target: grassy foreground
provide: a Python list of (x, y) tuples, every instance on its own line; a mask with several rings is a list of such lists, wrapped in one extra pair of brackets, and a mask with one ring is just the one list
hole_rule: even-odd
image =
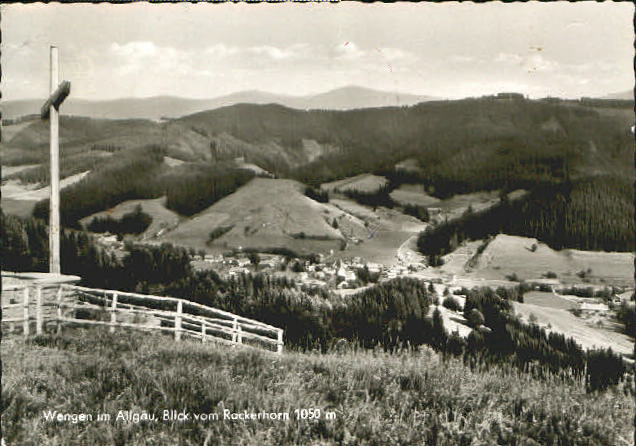
[[(2, 342), (2, 432), (7, 445), (318, 445), (589, 445), (632, 445), (634, 401), (626, 386), (596, 394), (586, 394), (583, 384), (536, 380), (513, 370), (473, 370), (454, 359), (446, 361), (431, 351), (392, 354), (376, 351), (353, 351), (318, 354), (286, 353), (282, 356), (239, 349), (231, 349), (191, 342), (174, 343), (169, 337), (137, 333), (131, 334), (77, 329), (58, 337), (49, 335), (27, 341), (5, 337)], [(223, 420), (223, 409), (233, 412), (289, 412), (290, 420)], [(187, 411), (192, 415), (218, 413), (219, 420), (162, 421), (163, 410)], [(47, 421), (42, 414), (50, 409), (65, 414), (93, 414), (93, 421)], [(132, 422), (114, 419), (120, 410), (157, 415), (157, 421)], [(321, 409), (320, 419), (297, 420), (293, 409)], [(97, 413), (110, 413), (111, 421), (96, 421)]]

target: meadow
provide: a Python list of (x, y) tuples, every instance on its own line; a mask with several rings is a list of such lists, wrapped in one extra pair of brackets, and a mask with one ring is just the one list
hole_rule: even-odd
[[(178, 344), (167, 337), (145, 334), (68, 328), (62, 335), (44, 335), (28, 341), (5, 336), (2, 343), (2, 416), (3, 434), (7, 445), (78, 445), (97, 444), (126, 445), (430, 445), (599, 445), (616, 446), (632, 444), (634, 400), (631, 380), (602, 392), (587, 393), (581, 380), (536, 379), (507, 366), (472, 369), (457, 359), (443, 357), (427, 348), (411, 351), (360, 350), (350, 344), (340, 345), (324, 354), (287, 351), (281, 355), (184, 341)], [(223, 420), (223, 410), (290, 413), (290, 420)], [(63, 414), (111, 414), (111, 421), (45, 421), (43, 411), (55, 410)], [(194, 414), (220, 413), (220, 420), (162, 421), (163, 410), (185, 411)], [(157, 415), (158, 420), (134, 422), (115, 419), (119, 410)], [(320, 418), (296, 420), (294, 409), (321, 409)]]

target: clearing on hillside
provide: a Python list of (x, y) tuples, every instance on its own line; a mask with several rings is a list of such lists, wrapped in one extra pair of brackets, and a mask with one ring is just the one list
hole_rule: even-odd
[(371, 192), (376, 191), (387, 184), (387, 178), (370, 174), (361, 174), (356, 176), (321, 184), (321, 189), (331, 192), (343, 192), (348, 191)]
[[(0, 188), (2, 194), (1, 205), (3, 212), (23, 218), (30, 217), (37, 202), (50, 197), (50, 186), (41, 187), (37, 184), (23, 184), (18, 180), (7, 180)], [(60, 190), (75, 183), (86, 176), (90, 172), (87, 171), (65, 178), (60, 181)]]
[(540, 278), (548, 272), (554, 272), (562, 283), (580, 283), (582, 279), (576, 275), (582, 271), (586, 271), (588, 281), (598, 283), (603, 279), (603, 283), (619, 285), (633, 285), (634, 269), (634, 258), (632, 253), (603, 252), (570, 250), (557, 251), (533, 238), (522, 237), (499, 234), (491, 241), (483, 252), (474, 263), (472, 275), (488, 279), (502, 279), (512, 274), (516, 274), (521, 279), (533, 279)]
[(618, 324), (607, 322), (599, 324), (585, 318), (577, 317), (568, 310), (556, 308), (551, 306), (537, 305), (526, 303), (513, 302), (515, 313), (522, 317), (526, 322), (530, 321), (532, 314), (536, 319), (536, 323), (550, 331), (561, 333), (568, 337), (574, 338), (584, 349), (603, 348), (608, 348), (627, 356), (631, 356), (634, 348), (634, 339), (620, 332)]
[[(338, 248), (344, 238), (339, 229), (335, 229), (332, 225), (333, 220), (340, 216), (343, 212), (328, 204), (319, 203), (305, 196), (303, 184), (291, 180), (256, 178), (235, 192), (224, 198), (200, 213), (181, 223), (173, 230), (161, 236), (159, 240), (199, 249), (207, 247), (224, 249), (231, 248), (252, 248), (264, 250), (275, 247), (280, 248), (288, 248), (302, 253), (313, 252), (323, 252)], [(210, 233), (215, 230), (219, 230), (219, 236), (210, 241)]]
[(431, 196), (426, 193), (422, 185), (408, 184), (401, 185), (390, 193), (390, 197), (396, 202), (401, 205), (413, 205), (430, 207), (428, 206), (436, 206), (440, 201), (440, 199)]
[(121, 219), (123, 215), (134, 211), (139, 204), (143, 211), (151, 216), (153, 220), (151, 224), (141, 236), (142, 239), (151, 239), (175, 226), (183, 219), (179, 215), (165, 207), (166, 199), (164, 196), (156, 199), (146, 199), (125, 201), (110, 209), (93, 214), (80, 220), (81, 225), (87, 226), (94, 218), (99, 217), (103, 218), (109, 216), (115, 219)]

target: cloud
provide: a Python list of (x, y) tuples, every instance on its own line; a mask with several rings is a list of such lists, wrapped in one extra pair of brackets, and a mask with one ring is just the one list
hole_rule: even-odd
[(517, 54), (507, 53), (498, 53), (494, 59), (495, 62), (500, 63), (515, 63), (517, 64), (522, 62), (523, 61), (523, 57)]
[(378, 48), (378, 52), (387, 60), (390, 62), (395, 62), (399, 61), (404, 62), (413, 62), (418, 58), (412, 53), (398, 48), (386, 47)]
[(499, 53), (494, 57), (494, 62), (502, 64), (515, 65), (530, 73), (537, 72), (553, 72), (559, 68), (559, 64), (555, 61), (549, 59), (538, 53), (527, 54), (523, 55), (515, 53)]
[(556, 61), (550, 60), (544, 57), (540, 54), (534, 54), (524, 59), (523, 68), (529, 72), (552, 72), (558, 69), (559, 65)]
[(358, 48), (358, 46), (353, 42), (348, 41), (336, 46), (334, 49), (335, 57), (336, 59), (353, 60), (359, 59), (366, 55), (366, 52)]
[(156, 55), (160, 52), (160, 48), (152, 42), (148, 41), (132, 41), (121, 45), (115, 42), (110, 45), (110, 50), (114, 55), (124, 57), (143, 57)]
[(452, 55), (449, 57), (449, 61), (453, 63), (459, 63), (457, 64), (468, 63), (473, 63), (476, 59), (472, 56), (458, 55)]
[(296, 44), (289, 47), (283, 48), (269, 45), (249, 47), (246, 52), (266, 57), (273, 60), (282, 60), (301, 57), (305, 56), (309, 54), (307, 50), (309, 46), (305, 44)]
[(218, 43), (208, 47), (204, 49), (203, 53), (205, 56), (222, 58), (234, 55), (240, 52), (238, 48), (233, 46), (229, 46), (222, 43)]

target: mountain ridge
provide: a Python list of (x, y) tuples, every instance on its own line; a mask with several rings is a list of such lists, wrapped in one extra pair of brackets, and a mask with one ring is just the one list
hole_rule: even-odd
[[(111, 119), (133, 119), (138, 118), (156, 120), (164, 118), (177, 118), (199, 112), (242, 103), (263, 104), (273, 103), (296, 109), (320, 109), (343, 110), (401, 105), (410, 105), (439, 98), (429, 96), (378, 90), (355, 86), (345, 86), (317, 94), (294, 96), (255, 90), (240, 91), (208, 99), (185, 98), (171, 95), (164, 95), (141, 98), (122, 98), (107, 100), (93, 100), (69, 97), (62, 110), (62, 114)], [(43, 100), (35, 99), (4, 101), (2, 105), (2, 116), (6, 119), (14, 119), (27, 115), (39, 113)]]

